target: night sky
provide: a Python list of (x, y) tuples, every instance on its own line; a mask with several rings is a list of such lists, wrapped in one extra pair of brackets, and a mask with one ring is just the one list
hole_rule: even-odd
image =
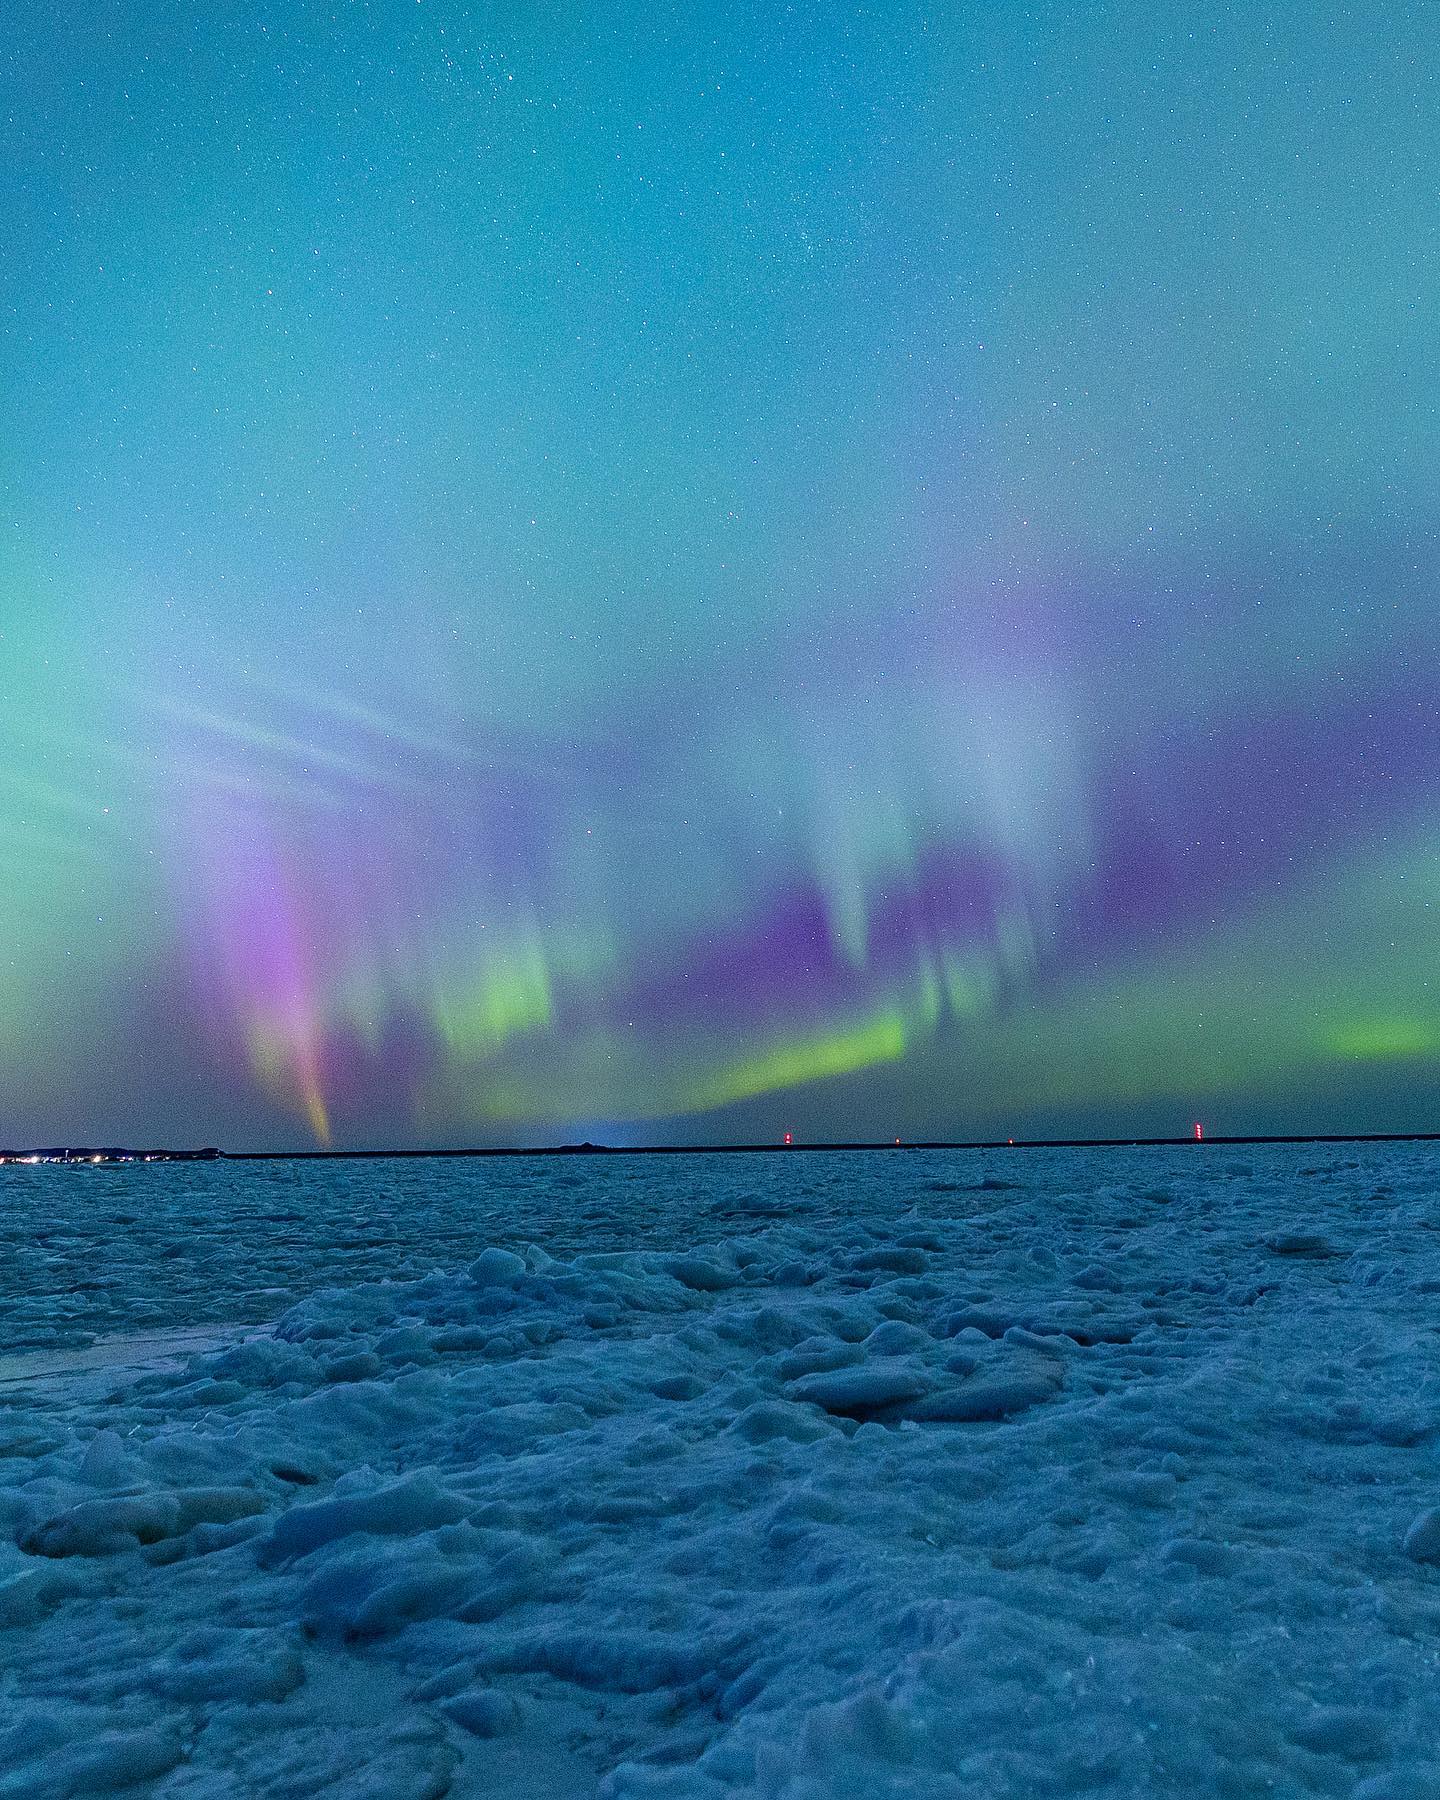
[(293, 1146), (983, 1135), (1440, 1127), (1440, 607), (1440, 15), (1429, 5), (792, 5), (112, 4), (9, 0), (4, 35), (3, 542), (0, 581), (0, 1143), (155, 1140)]

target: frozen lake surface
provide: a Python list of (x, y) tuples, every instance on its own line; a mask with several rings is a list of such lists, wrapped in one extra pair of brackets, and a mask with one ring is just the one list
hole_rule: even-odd
[(0, 1175), (0, 1795), (36, 1800), (117, 1790), (169, 1800), (470, 1795), (773, 1800), (1302, 1795), (1434, 1800), (1440, 1789), (1440, 1158), (1430, 1146), (1195, 1147), (1164, 1150), (22, 1169)]

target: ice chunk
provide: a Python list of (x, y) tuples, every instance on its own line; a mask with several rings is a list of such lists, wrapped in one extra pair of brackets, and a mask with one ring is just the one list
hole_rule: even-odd
[(1237, 1571), (1239, 1560), (1233, 1547), (1213, 1540), (1181, 1537), (1166, 1543), (1162, 1552), (1163, 1559), (1169, 1564), (1189, 1567), (1204, 1575), (1223, 1578)]
[(471, 1280), (481, 1286), (513, 1287), (528, 1272), (524, 1258), (502, 1248), (491, 1246), (469, 1265), (468, 1273)]
[(394, 1555), (380, 1556), (363, 1550), (333, 1561), (311, 1580), (304, 1591), (300, 1612), (305, 1631), (313, 1635), (335, 1634), (347, 1638), (379, 1637), (414, 1621), (456, 1613), (469, 1599), (483, 1572), (463, 1561), (428, 1557), (415, 1568), (406, 1568)]
[(1424, 1511), (1416, 1517), (1406, 1532), (1403, 1542), (1404, 1553), (1414, 1561), (1425, 1563), (1440, 1563), (1440, 1508), (1431, 1508)]
[(1290, 1257), (1316, 1259), (1335, 1257), (1345, 1254), (1323, 1233), (1286, 1231), (1273, 1234), (1266, 1239), (1266, 1247), (1275, 1254)]
[(876, 1327), (865, 1341), (865, 1348), (870, 1354), (888, 1356), (904, 1355), (931, 1350), (933, 1341), (928, 1334), (916, 1326), (897, 1319), (889, 1319)]
[(186, 1704), (279, 1702), (301, 1685), (305, 1670), (296, 1641), (267, 1632), (206, 1627), (190, 1634), (151, 1676), (156, 1688), (170, 1698)]
[(806, 1376), (790, 1384), (789, 1392), (792, 1399), (816, 1405), (833, 1414), (859, 1420), (869, 1419), (904, 1402), (910, 1402), (927, 1391), (927, 1378), (912, 1365), (892, 1362), (872, 1363)]
[(693, 1374), (683, 1373), (662, 1378), (652, 1383), (651, 1391), (660, 1399), (678, 1401), (693, 1401), (706, 1391), (705, 1381)]
[(419, 1473), (367, 1492), (294, 1505), (279, 1519), (258, 1554), (262, 1566), (270, 1566), (309, 1554), (329, 1542), (356, 1533), (392, 1536), (413, 1535), (461, 1520), (470, 1509), (470, 1502), (442, 1488), (428, 1474)]
[(1334, 1754), (1353, 1760), (1372, 1760), (1384, 1754), (1386, 1747), (1386, 1734), (1383, 1716), (1370, 1708), (1329, 1706), (1317, 1708), (1292, 1731), (1295, 1742), (1318, 1754)]
[(78, 1718), (74, 1723), (48, 1720), (36, 1722), (49, 1729), (50, 1748), (40, 1749), (41, 1732), (31, 1734), (31, 1755), (25, 1756), (20, 1743), (0, 1744), (0, 1796), (5, 1800), (81, 1800), (87, 1796), (117, 1792), (166, 1775), (182, 1761), (183, 1747), (178, 1735), (162, 1727), (94, 1732), (85, 1729)]
[(445, 1703), (443, 1711), (465, 1730), (479, 1738), (492, 1738), (517, 1728), (521, 1719), (520, 1709), (513, 1698), (493, 1688), (476, 1688), (458, 1695)]
[(693, 1255), (668, 1258), (665, 1266), (668, 1272), (685, 1287), (700, 1292), (719, 1292), (734, 1287), (740, 1279), (735, 1271), (726, 1269), (711, 1261)]
[(780, 1359), (777, 1365), (777, 1373), (782, 1381), (792, 1381), (814, 1374), (825, 1373), (856, 1364), (862, 1359), (863, 1352), (857, 1347), (828, 1338), (806, 1340)]
[(943, 1320), (941, 1329), (946, 1336), (958, 1336), (967, 1331), (974, 1331), (988, 1338), (997, 1339), (1002, 1337), (1012, 1321), (995, 1312), (974, 1307), (964, 1307), (950, 1314)]
[(1002, 1420), (1055, 1397), (1064, 1376), (1058, 1365), (1036, 1365), (981, 1370), (957, 1386), (939, 1391), (904, 1409), (906, 1416), (924, 1422), (974, 1422)]
[(905, 1275), (916, 1275), (924, 1273), (928, 1266), (927, 1255), (917, 1246), (890, 1245), (856, 1253), (850, 1259), (850, 1266), (859, 1272), (878, 1272)]
[(52, 1557), (104, 1555), (181, 1535), (200, 1523), (227, 1523), (263, 1511), (263, 1498), (249, 1489), (217, 1488), (169, 1491), (159, 1490), (84, 1501), (62, 1514), (45, 1521), (23, 1536), (20, 1547), (28, 1553)]
[(78, 1591), (79, 1584), (71, 1577), (47, 1568), (31, 1568), (0, 1582), (0, 1629), (33, 1625), (63, 1599)]
[(759, 1444), (779, 1438), (805, 1444), (837, 1430), (835, 1426), (819, 1420), (807, 1409), (781, 1400), (756, 1402), (735, 1419), (730, 1429), (751, 1443)]

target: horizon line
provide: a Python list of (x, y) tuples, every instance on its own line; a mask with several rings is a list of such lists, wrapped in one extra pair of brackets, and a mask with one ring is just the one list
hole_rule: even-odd
[(430, 1157), (459, 1158), (549, 1156), (698, 1155), (896, 1151), (965, 1151), (1011, 1149), (1083, 1149), (1226, 1145), (1411, 1142), (1440, 1141), (1440, 1131), (1438, 1132), (1298, 1133), (1137, 1136), (1082, 1138), (828, 1140), (616, 1145), (589, 1142), (541, 1146), (220, 1151), (221, 1161), (287, 1160), (351, 1160)]
[(808, 1153), (909, 1152), (1182, 1147), (1424, 1142), (1440, 1142), (1440, 1131), (1394, 1131), (1386, 1132), (1266, 1133), (1061, 1138), (829, 1140), (614, 1145), (589, 1142), (528, 1146), (407, 1147), (227, 1150), (218, 1148), (132, 1150), (128, 1147), (67, 1145), (42, 1150), (0, 1151), (0, 1162), (10, 1166), (40, 1156), (51, 1162), (95, 1160), (214, 1161), (332, 1161), (601, 1156), (733, 1155)]

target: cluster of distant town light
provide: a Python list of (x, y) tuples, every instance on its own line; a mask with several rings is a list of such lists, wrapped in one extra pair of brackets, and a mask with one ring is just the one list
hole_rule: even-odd
[(53, 1164), (78, 1165), (123, 1164), (206, 1160), (218, 1159), (221, 1153), (217, 1148), (209, 1147), (199, 1150), (163, 1150), (139, 1151), (121, 1148), (87, 1148), (57, 1147), (24, 1152), (0, 1152), (0, 1166)]

